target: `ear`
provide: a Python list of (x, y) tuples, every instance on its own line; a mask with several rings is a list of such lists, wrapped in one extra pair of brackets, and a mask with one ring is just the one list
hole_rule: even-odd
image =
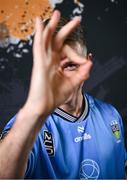
[(92, 53), (90, 53), (87, 55), (87, 59), (91, 61), (93, 61), (93, 58)]

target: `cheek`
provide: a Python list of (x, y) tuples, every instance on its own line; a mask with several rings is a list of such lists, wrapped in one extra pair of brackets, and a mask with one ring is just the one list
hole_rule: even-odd
[(67, 77), (71, 77), (76, 75), (75, 74), (74, 71), (70, 70), (67, 68), (66, 67), (63, 71), (65, 76)]

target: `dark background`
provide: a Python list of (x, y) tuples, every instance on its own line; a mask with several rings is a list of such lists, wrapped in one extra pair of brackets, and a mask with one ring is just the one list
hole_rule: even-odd
[[(127, 136), (127, 0), (81, 0), (80, 4), (76, 4), (73, 0), (65, 0), (60, 4), (56, 4), (56, 8), (60, 10), (63, 16), (68, 17), (72, 17), (76, 15), (82, 15), (82, 24), (85, 30), (84, 36), (87, 41), (88, 51), (93, 53), (94, 61), (94, 66), (89, 81), (86, 82), (84, 86), (85, 91), (96, 97), (100, 99), (108, 102), (115, 106), (118, 110), (122, 116)], [(27, 41), (21, 41), (16, 44), (10, 42), (7, 44), (0, 39), (0, 132), (7, 122), (19, 109), (24, 103), (27, 96), (29, 85), (31, 71), (32, 65), (32, 47), (32, 37)]]

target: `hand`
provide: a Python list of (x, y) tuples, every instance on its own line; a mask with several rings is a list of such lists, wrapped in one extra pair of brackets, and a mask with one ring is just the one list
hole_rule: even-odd
[[(60, 15), (59, 11), (55, 11), (53, 14), (51, 19), (47, 26), (46, 25), (45, 29), (41, 19), (39, 18), (36, 19), (35, 34), (33, 48), (33, 65), (31, 82), (30, 89), (26, 105), (31, 108), (31, 110), (41, 116), (45, 112), (47, 115), (53, 111), (57, 107), (66, 101), (69, 96), (73, 90), (85, 80), (88, 78), (89, 74), (92, 64), (91, 60), (86, 58), (82, 57), (77, 53), (68, 45), (64, 45), (64, 42), (70, 33), (80, 24), (80, 20), (78, 17), (73, 19), (62, 28), (54, 37), (53, 35), (60, 19)], [(61, 55), (63, 54), (74, 63), (78, 64), (79, 67), (70, 73), (67, 73), (61, 65)]]

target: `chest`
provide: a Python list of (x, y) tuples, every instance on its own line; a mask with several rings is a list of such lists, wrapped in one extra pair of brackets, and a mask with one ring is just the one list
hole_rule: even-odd
[[(115, 169), (119, 164), (119, 160), (120, 162), (123, 153), (122, 148), (123, 150), (122, 144), (121, 137), (117, 138), (113, 135), (112, 127), (103, 125), (98, 125), (91, 122), (89, 125), (86, 121), (82, 123), (72, 124), (65, 123), (65, 124), (60, 123), (48, 128), (48, 129), (44, 130), (44, 134), (43, 139), (44, 145), (49, 157), (48, 161), (51, 163), (53, 168), (58, 170), (56, 173), (58, 177), (64, 172), (65, 177), (73, 178), (75, 177), (79, 178), (79, 175), (82, 179), (83, 174), (87, 174), (89, 177), (93, 171), (93, 176), (102, 178), (103, 176), (107, 178), (107, 171), (113, 171), (110, 169)], [(109, 162), (111, 162), (111, 167), (109, 166)], [(121, 152), (120, 156), (117, 155)], [(113, 173), (109, 176), (111, 177)]]

